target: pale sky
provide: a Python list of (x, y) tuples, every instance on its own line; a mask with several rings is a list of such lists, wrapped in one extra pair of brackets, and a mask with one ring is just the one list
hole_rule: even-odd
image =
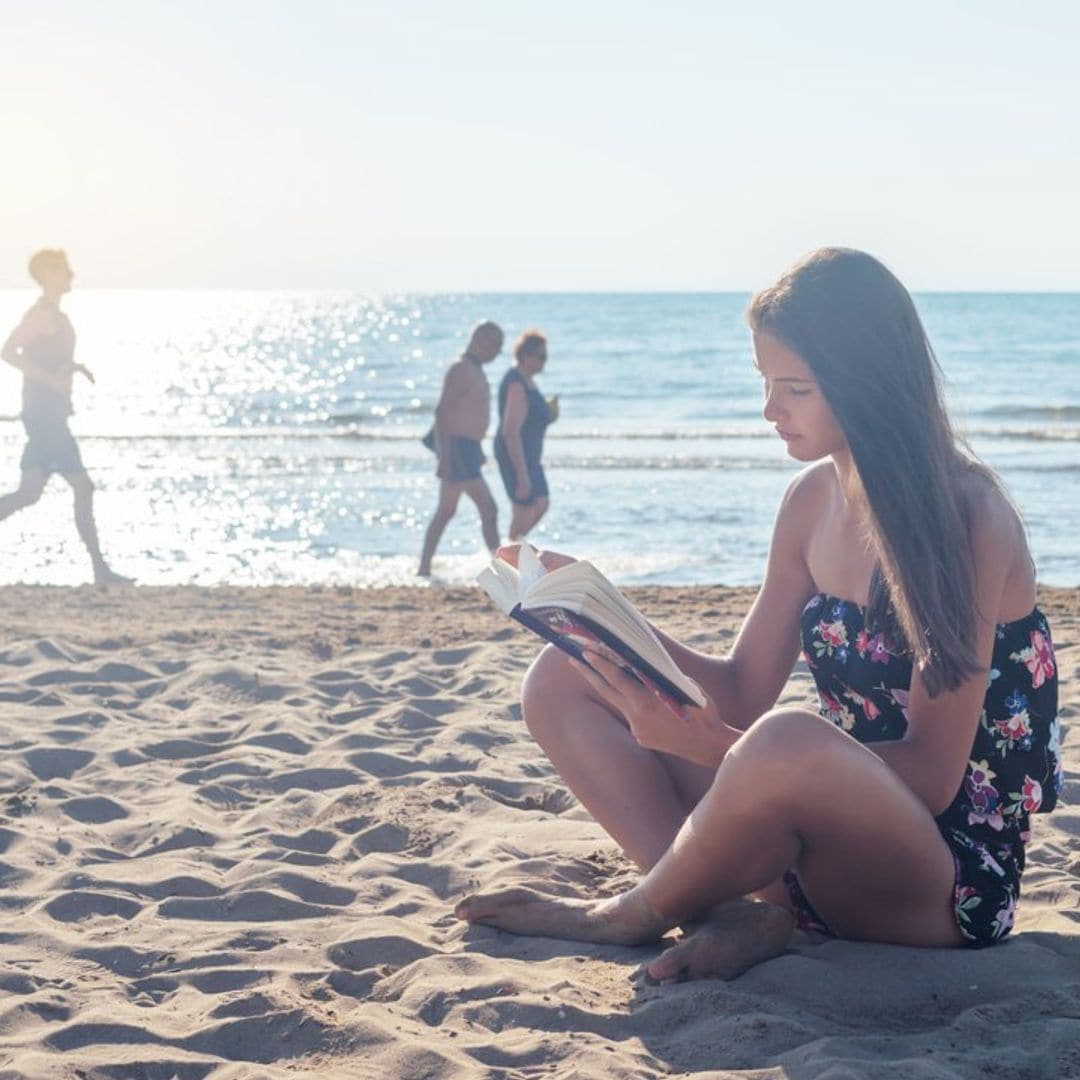
[(467, 290), (744, 290), (762, 285), (802, 252), (828, 242), (865, 248), (885, 259), (912, 289), (1080, 289), (1080, 8), (1064, 1), (855, 3), (548, 0), (529, 4), (506, 0), (95, 0), (5, 3), (0, 10), (0, 287), (26, 286), (25, 259), (38, 246), (67, 247), (82, 286)]

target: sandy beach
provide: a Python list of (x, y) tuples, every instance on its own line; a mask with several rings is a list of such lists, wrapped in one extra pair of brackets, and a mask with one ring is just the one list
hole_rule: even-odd
[[(628, 882), (632, 869), (563, 787), (521, 723), (516, 687), (538, 644), (470, 589), (152, 588), (116, 591), (14, 586), (0, 590), (5, 626), (0, 659), (0, 1078), (131, 1078), (352, 1077), (367, 1078), (707, 1078), (1080, 1077), (1080, 820), (1077, 779), (1068, 780), (1063, 807), (1036, 821), (1016, 933), (1002, 947), (980, 952), (945, 952), (796, 938), (790, 951), (729, 983), (650, 984), (640, 967), (655, 951), (517, 938), (455, 921), (452, 901), (474, 885), (542, 878), (564, 891), (608, 891)], [(753, 596), (751, 589), (657, 587), (627, 591), (652, 620), (698, 648), (724, 652)], [(1080, 699), (1080, 590), (1057, 589), (1041, 596), (1057, 640), (1067, 772), (1080, 774), (1076, 724)], [(797, 669), (781, 700), (811, 702), (810, 676)]]

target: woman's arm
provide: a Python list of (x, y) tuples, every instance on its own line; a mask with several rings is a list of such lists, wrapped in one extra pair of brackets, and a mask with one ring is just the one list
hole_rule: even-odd
[(774, 705), (792, 669), (799, 647), (799, 618), (815, 588), (804, 558), (804, 538), (811, 533), (819, 512), (821, 487), (812, 469), (800, 474), (789, 487), (778, 512), (763, 585), (727, 659), (716, 659), (690, 649), (661, 632), (660, 636), (680, 668), (698, 681), (708, 698), (704, 708), (685, 708), (673, 723), (672, 707), (603, 658), (589, 652), (588, 661), (595, 670), (575, 665), (599, 697), (625, 718), (640, 745), (716, 768), (730, 747), (755, 720)]
[(816, 588), (805, 560), (805, 542), (813, 528), (820, 509), (820, 476), (812, 469), (800, 473), (786, 490), (775, 521), (763, 584), (727, 658), (715, 658), (691, 649), (658, 630), (658, 634), (681, 669), (692, 670), (728, 725), (743, 731), (775, 704), (800, 653), (800, 614)]
[(944, 691), (931, 698), (918, 671), (913, 674), (910, 691), (906, 733), (902, 740), (870, 744), (869, 748), (885, 761), (904, 781), (936, 817), (950, 805), (962, 782), (985, 698), (998, 618), (1011, 567), (1017, 565), (1017, 554), (1027, 554), (1022, 529), (1014, 512), (997, 491), (985, 493), (972, 507), (970, 531), (976, 590), (975, 650), (979, 669), (954, 691)]
[(530, 492), (530, 481), (523, 448), (521, 433), (527, 414), (528, 405), (525, 391), (520, 382), (515, 381), (508, 388), (501, 425), (503, 438), (516, 474), (516, 485), (515, 498), (527, 499)]

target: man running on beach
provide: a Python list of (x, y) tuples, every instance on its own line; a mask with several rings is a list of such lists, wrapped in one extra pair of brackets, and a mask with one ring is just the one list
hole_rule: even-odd
[(427, 530), (418, 572), (420, 576), (430, 577), (432, 558), (446, 526), (453, 517), (463, 491), (471, 498), (479, 511), (485, 544), (493, 552), (499, 545), (496, 503), (480, 471), (485, 459), (481, 445), (490, 420), (490, 387), (483, 367), (501, 352), (504, 336), (500, 327), (492, 322), (483, 322), (474, 329), (465, 353), (448, 368), (435, 414), (435, 448), (438, 455), (437, 475), (440, 480), (439, 502)]
[(21, 461), (21, 483), (17, 491), (0, 497), (0, 521), (38, 501), (51, 474), (59, 471), (74, 490), (74, 518), (80, 537), (90, 554), (96, 585), (128, 584), (133, 580), (117, 574), (109, 567), (101, 553), (93, 512), (93, 485), (82, 463), (79, 448), (67, 424), (72, 411), (72, 383), (77, 373), (94, 382), (93, 374), (83, 365), (74, 363), (75, 332), (69, 319), (60, 309), (61, 298), (70, 290), (74, 275), (63, 250), (47, 249), (34, 253), (29, 262), (29, 273), (42, 290), (42, 295), (28, 311), (2, 347), (2, 359), (22, 372), (23, 378), (21, 418), (28, 435)]

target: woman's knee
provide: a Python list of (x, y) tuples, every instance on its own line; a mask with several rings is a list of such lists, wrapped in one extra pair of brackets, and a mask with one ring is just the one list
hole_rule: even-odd
[(577, 672), (571, 667), (567, 655), (550, 643), (540, 653), (530, 666), (523, 680), (521, 695), (523, 717), (531, 733), (536, 735), (547, 727), (553, 717), (565, 715), (567, 706), (574, 697), (584, 697), (587, 686)]
[(740, 738), (729, 752), (728, 758), (743, 765), (757, 764), (768, 767), (772, 773), (786, 775), (796, 771), (804, 773), (824, 756), (832, 753), (836, 747), (839, 733), (830, 722), (808, 709), (784, 708), (770, 711), (758, 719)]

